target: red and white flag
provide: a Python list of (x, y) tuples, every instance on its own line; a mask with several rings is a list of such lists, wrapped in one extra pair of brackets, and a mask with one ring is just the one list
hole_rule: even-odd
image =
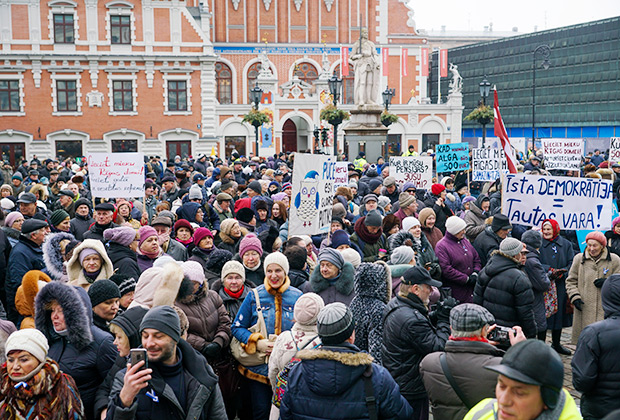
[(348, 76), (349, 74), (349, 51), (348, 47), (341, 47), (340, 60), (341, 58), (341, 76)]
[(386, 77), (388, 76), (388, 72), (389, 68), (388, 69), (389, 57), (389, 48), (383, 46), (382, 51), (382, 75)]
[(500, 138), (501, 144), (506, 156), (509, 173), (513, 174), (517, 174), (516, 163), (516, 159), (507, 134), (500, 112), (499, 108), (497, 91), (494, 85), (494, 135)]
[(428, 56), (429, 51), (428, 48), (422, 48), (421, 51), (421, 76), (424, 77), (428, 77), (429, 74), (428, 63), (429, 65)]
[(441, 49), (440, 52), (440, 77), (448, 77), (448, 53), (447, 49)]
[(407, 77), (408, 75), (408, 65), (407, 61), (408, 57), (408, 49), (406, 48), (401, 48), (401, 76), (403, 77)]

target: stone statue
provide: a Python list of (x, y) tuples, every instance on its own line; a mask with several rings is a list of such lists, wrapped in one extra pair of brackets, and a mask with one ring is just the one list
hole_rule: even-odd
[(378, 98), (380, 71), (380, 61), (374, 43), (368, 40), (368, 30), (363, 27), (360, 38), (353, 46), (352, 55), (350, 58), (355, 64), (354, 95), (354, 102), (359, 107), (366, 105), (378, 105)]
[(462, 91), (462, 78), (458, 70), (458, 66), (450, 62), (449, 69), (452, 74), (452, 79), (450, 82), (449, 86), (450, 90), (449, 92), (450, 94), (459, 93)]
[(259, 55), (259, 59), (261, 64), (261, 68), (259, 72), (259, 76), (262, 78), (273, 76), (270, 68), (270, 64), (267, 52), (267, 51), (266, 47)]

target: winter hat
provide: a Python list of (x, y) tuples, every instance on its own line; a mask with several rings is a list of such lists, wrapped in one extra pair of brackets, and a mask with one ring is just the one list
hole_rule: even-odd
[(337, 203), (333, 205), (332, 210), (332, 218), (338, 218), (342, 219), (346, 217), (347, 213), (347, 212), (344, 206), (341, 203)]
[(319, 312), (325, 307), (322, 297), (315, 293), (309, 292), (301, 295), (294, 305), (294, 318), (296, 322), (301, 325), (311, 326), (316, 324)]
[(599, 242), (603, 247), (607, 246), (607, 242), (606, 238), (604, 234), (598, 231), (594, 231), (587, 234), (586, 239), (586, 243), (590, 240), (595, 240)]
[(16, 350), (22, 351), (26, 351), (41, 362), (45, 362), (49, 348), (48, 341), (44, 334), (36, 328), (27, 328), (12, 333), (5, 342), (5, 356), (8, 356), (9, 353)]
[(139, 248), (149, 237), (156, 236), (157, 238), (157, 231), (151, 226), (146, 225), (139, 228), (138, 232), (139, 236)]
[(383, 218), (382, 225), (383, 231), (387, 233), (388, 232), (394, 227), (397, 226), (400, 230), (400, 226), (401, 222), (399, 218), (393, 214), (388, 214)]
[(445, 190), (445, 186), (441, 184), (433, 184), (431, 187), (431, 191), (433, 195), (438, 196)]
[(523, 249), (523, 243), (515, 238), (509, 237), (503, 240), (500, 244), (499, 250), (503, 253), (511, 257), (517, 256)]
[(197, 199), (202, 200), (203, 198), (201, 187), (197, 184), (195, 184), (190, 187), (188, 200), (189, 199), (191, 201)]
[(51, 214), (50, 221), (52, 226), (57, 226), (65, 220), (69, 218), (70, 218), (70, 216), (65, 210), (61, 209), (55, 211)]
[(136, 236), (136, 232), (134, 228), (126, 226), (122, 226), (116, 228), (106, 229), (103, 234), (105, 240), (123, 245), (128, 246), (134, 241)]
[(241, 222), (248, 224), (250, 223), (255, 216), (255, 214), (253, 210), (245, 207), (240, 209), (236, 212), (236, 219)]
[(0, 206), (2, 209), (3, 210), (10, 210), (14, 208), (15, 206), (15, 202), (9, 198), (7, 197), (3, 197), (5, 198), (0, 199)]
[(403, 209), (407, 207), (413, 203), (416, 200), (414, 195), (412, 195), (406, 192), (401, 192), (399, 196), (399, 206), (402, 210)]
[(358, 183), (354, 181), (349, 181), (348, 186), (349, 188), (353, 188), (357, 189), (358, 187)]
[(23, 181), (23, 177), (21, 173), (19, 172), (15, 172), (12, 177), (12, 180), (16, 179), (20, 179), (18, 180)]
[(142, 307), (134, 307), (129, 309), (128, 309), (118, 316), (113, 319), (110, 323), (118, 326), (124, 331), (129, 341), (131, 348), (135, 348), (141, 346), (141, 339), (139, 333), (139, 326), (144, 316), (148, 310)]
[(239, 248), (239, 257), (243, 257), (246, 252), (252, 250), (258, 252), (259, 256), (263, 256), (263, 251), (261, 243), (259, 238), (254, 234), (248, 234), (240, 241)]
[(221, 272), (221, 276), (222, 280), (229, 274), (234, 273), (240, 275), (245, 282), (245, 269), (241, 263), (237, 261), (232, 260), (225, 263), (223, 267)]
[(204, 271), (201, 264), (196, 261), (186, 261), (181, 264), (181, 267), (185, 277), (189, 278), (189, 280), (196, 282), (203, 285), (205, 278)]
[(450, 216), (446, 221), (445, 225), (446, 229), (446, 231), (455, 236), (457, 234), (462, 231), (466, 228), (466, 223), (464, 220), (457, 216)]
[(494, 215), (491, 227), (493, 232), (496, 232), (500, 230), (508, 230), (512, 229), (512, 227), (509, 221), (508, 217), (500, 213)]
[(462, 204), (465, 204), (469, 202), (475, 202), (476, 200), (476, 198), (472, 196), (467, 196), (462, 200)]
[(180, 320), (178, 315), (172, 307), (168, 306), (157, 306), (149, 310), (145, 315), (140, 325), (140, 333), (146, 329), (151, 328), (159, 331), (171, 337), (175, 342), (179, 342), (181, 334)]
[(20, 219), (24, 219), (24, 216), (19, 212), (15, 211), (10, 213), (6, 216), (5, 222), (5, 226), (10, 227), (18, 220)]
[(402, 221), (402, 229), (407, 232), (414, 227), (417, 226), (421, 225), (419, 220), (412, 216), (408, 216), (410, 217), (405, 217)]
[(289, 264), (288, 260), (285, 255), (280, 252), (274, 252), (266, 256), (264, 261), (264, 265), (265, 269), (271, 264), (276, 264), (283, 268), (287, 276), (289, 272)]
[(334, 249), (329, 247), (325, 247), (318, 255), (318, 262), (325, 261), (329, 262), (335, 266), (341, 271), (345, 262), (343, 257), (341, 253)]
[(521, 241), (525, 244), (530, 246), (536, 249), (540, 248), (542, 245), (542, 236), (540, 232), (538, 231), (532, 230), (528, 230), (522, 234)]
[(223, 220), (220, 225), (220, 231), (224, 234), (228, 236), (230, 236), (232, 229), (235, 225), (236, 223), (238, 226), (238, 221), (235, 219), (229, 218), (224, 220)]
[(413, 182), (407, 182), (405, 183), (404, 183), (401, 190), (404, 192), (408, 191), (410, 189), (418, 190)]
[(0, 331), (4, 332), (7, 336), (11, 334), (17, 330), (15, 326), (12, 321), (4, 320), (0, 319)]
[(204, 238), (208, 237), (213, 238), (213, 234), (210, 229), (204, 227), (200, 227), (194, 231), (194, 245), (199, 246), (199, 244)]
[(114, 273), (110, 278), (111, 282), (112, 281), (118, 286), (121, 297), (128, 293), (135, 291), (136, 286), (137, 282), (137, 279), (128, 276), (120, 273)]
[(169, 218), (171, 222), (170, 225), (174, 224), (174, 223), (176, 219), (175, 215), (173, 212), (166, 210), (162, 210), (164, 211), (159, 212), (158, 217), (165, 217)]
[(393, 176), (389, 176), (385, 178), (383, 182), (383, 186), (388, 187), (396, 184), (396, 180)]
[(418, 218), (420, 222), (422, 227), (426, 226), (426, 219), (431, 215), (435, 217), (437, 216), (432, 208), (424, 208), (418, 213)]
[(378, 197), (374, 193), (370, 193), (370, 194), (365, 195), (362, 200), (362, 204), (366, 204), (369, 201), (377, 201), (378, 203)]
[(619, 216), (614, 219), (613, 218), (612, 225), (612, 229), (615, 228), (616, 225), (620, 223), (620, 216)]
[(379, 196), (378, 199), (378, 206), (384, 209), (385, 209), (385, 207), (391, 203), (390, 199), (388, 197), (384, 196)]
[(380, 213), (376, 210), (372, 210), (365, 216), (364, 223), (366, 226), (377, 227), (381, 227), (382, 225), (382, 217)]
[(368, 183), (369, 189), (372, 193), (373, 192), (379, 187), (383, 184), (382, 183), (379, 179), (375, 178), (372, 178)]
[(344, 260), (347, 262), (351, 263), (356, 270), (358, 267), (361, 263), (361, 257), (359, 253), (355, 250), (352, 248), (345, 248), (347, 249), (338, 250), (341, 254)]
[(257, 181), (253, 181), (248, 184), (247, 188), (252, 190), (257, 193), (257, 194), (262, 195), (262, 189), (261, 184)]
[(225, 263), (229, 261), (233, 258), (233, 254), (229, 251), (224, 249), (219, 249), (215, 248), (210, 254), (205, 265), (205, 268), (217, 274), (221, 274), (221, 270)]
[(486, 325), (491, 325), (495, 324), (495, 318), (487, 309), (479, 305), (471, 303), (466, 303), (455, 306), (450, 312), (450, 326), (453, 331), (466, 332), (471, 332), (479, 330)]
[(255, 210), (263, 210), (268, 211), (268, 209), (267, 202), (263, 200), (257, 200), (255, 206)]
[(342, 245), (346, 245), (351, 246), (351, 244), (349, 236), (344, 230), (340, 229), (338, 229), (332, 233), (330, 247), (334, 249), (336, 249), (340, 246)]
[(393, 250), (392, 254), (390, 258), (391, 264), (395, 265), (402, 264), (409, 264), (411, 260), (415, 257), (415, 252), (411, 247), (407, 246), (399, 246)]
[(46, 221), (35, 218), (30, 218), (32, 219), (25, 220), (25, 221), (22, 226), (21, 233), (26, 235), (48, 226), (49, 226), (47, 222)]
[(79, 255), (79, 259), (80, 265), (82, 265), (85, 258), (91, 255), (99, 255), (99, 254), (95, 249), (91, 248), (86, 248), (82, 249)]
[(317, 321), (318, 333), (323, 344), (327, 346), (340, 344), (350, 338), (355, 328), (355, 324), (352, 313), (346, 305), (340, 302), (336, 302), (327, 305), (320, 311), (317, 317)]
[(88, 291), (88, 295), (91, 301), (91, 304), (93, 308), (99, 304), (106, 301), (110, 299), (120, 299), (121, 295), (118, 286), (112, 281), (108, 279), (101, 279), (96, 281), (89, 287)]

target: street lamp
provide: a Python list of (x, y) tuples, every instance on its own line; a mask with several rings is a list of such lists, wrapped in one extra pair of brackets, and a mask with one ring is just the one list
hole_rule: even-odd
[(391, 101), (395, 94), (395, 89), (390, 89), (387, 85), (385, 91), (382, 92), (383, 103), (386, 111), (390, 110), (389, 109), (389, 105), (391, 104)]
[[(254, 87), (250, 90), (250, 98), (251, 102), (253, 102), (255, 111), (258, 111), (258, 107), (262, 97), (263, 89), (258, 86), (257, 82)], [(254, 125), (256, 134), (256, 156), (259, 157), (259, 127), (263, 124), (255, 120), (252, 124)]]
[[(486, 99), (488, 98), (491, 84), (490, 83), (487, 79), (485, 74), (483, 81), (479, 84), (480, 93), (482, 100), (482, 106), (486, 106)], [(483, 142), (483, 146), (485, 146), (486, 134), (486, 123), (484, 119), (482, 125), (483, 130), (482, 135)]]
[(532, 146), (534, 146), (535, 138), (535, 112), (536, 104), (535, 100), (536, 80), (536, 69), (537, 68), (536, 61), (538, 53), (543, 59), (542, 67), (546, 70), (548, 69), (550, 65), (549, 61), (550, 53), (550, 47), (546, 44), (542, 44), (535, 48), (532, 54), (533, 64), (533, 72), (532, 95)]
[[(332, 93), (334, 107), (337, 107), (337, 102), (339, 98), (342, 84), (342, 79), (339, 79), (334, 73), (328, 81), (328, 85), (331, 95)], [(337, 146), (338, 142), (337, 131), (338, 125), (343, 121), (340, 119), (329, 121), (334, 127), (334, 138), (333, 140), (334, 156), (337, 161)]]

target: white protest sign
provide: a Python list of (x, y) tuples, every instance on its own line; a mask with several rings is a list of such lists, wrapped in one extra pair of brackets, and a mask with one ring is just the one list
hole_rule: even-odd
[(554, 138), (550, 139), (542, 139), (542, 145), (545, 169), (548, 170), (558, 169), (565, 170), (580, 170), (584, 144), (583, 143), (583, 139), (561, 139)]
[(390, 157), (390, 175), (395, 178), (398, 186), (400, 187), (407, 182), (412, 182), (417, 188), (424, 189), (429, 189), (432, 183), (432, 156), (420, 156), (414, 157), (410, 156), (408, 157)]
[(334, 188), (334, 192), (338, 187), (347, 187), (349, 182), (348, 169), (348, 162), (337, 162), (335, 169)]
[(613, 163), (620, 162), (620, 138), (618, 137), (612, 137), (610, 140), (609, 154), (609, 158), (608, 160)]
[(334, 184), (337, 162), (332, 161), (329, 156), (323, 155), (296, 153), (293, 170), (292, 187), (292, 203), (290, 208), (289, 229), (289, 237), (297, 235), (312, 235), (328, 232), (331, 225)]
[(499, 178), (503, 174), (507, 174), (509, 171), (504, 151), (502, 149), (492, 148), (476, 148), (472, 150), (472, 181), (494, 181)]
[(560, 229), (567, 230), (606, 230), (611, 228), (612, 212), (612, 182), (607, 180), (583, 178), (529, 175), (521, 174), (507, 174), (502, 185), (502, 213), (508, 216), (510, 222), (528, 226), (541, 226), (543, 219), (552, 218), (559, 223)]
[[(510, 144), (514, 150), (518, 153), (526, 153), (527, 149), (527, 139), (523, 137), (510, 137)], [(480, 147), (495, 148), (502, 149), (501, 140), (497, 137), (487, 137), (484, 146)]]
[(123, 198), (140, 197), (144, 195), (144, 184), (145, 180), (144, 167), (144, 155), (140, 153), (92, 153), (87, 155), (90, 185), (92, 197), (103, 198)]

